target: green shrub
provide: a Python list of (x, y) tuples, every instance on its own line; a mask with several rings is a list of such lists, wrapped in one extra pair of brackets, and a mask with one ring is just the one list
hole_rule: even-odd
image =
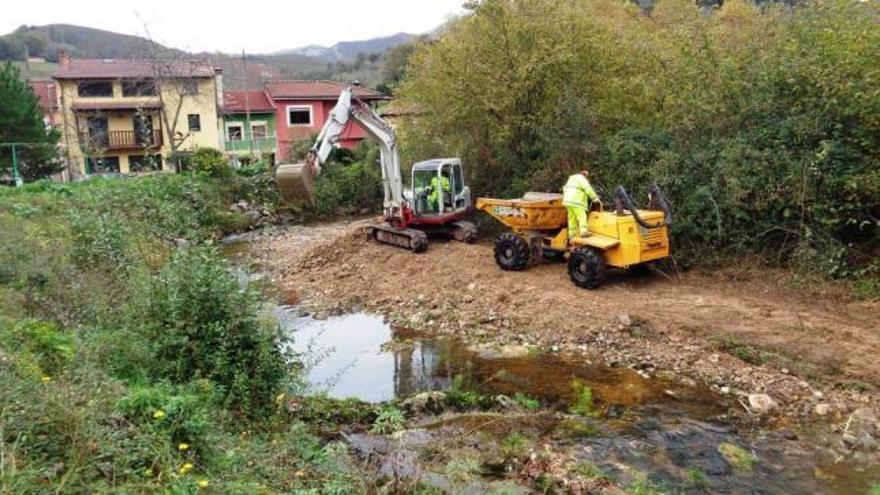
[(213, 148), (198, 148), (192, 155), (189, 160), (189, 164), (193, 171), (200, 174), (212, 177), (227, 177), (231, 175), (232, 171), (226, 158), (222, 152)]
[(355, 213), (361, 210), (377, 211), (381, 207), (383, 199), (382, 179), (381, 170), (377, 162), (379, 154), (378, 148), (373, 143), (365, 142), (355, 151), (339, 149), (334, 150), (333, 157), (327, 161), (322, 173), (317, 179), (315, 185), (315, 212), (321, 215)]
[(133, 322), (138, 322), (155, 346), (154, 370), (157, 375), (176, 383), (184, 383), (196, 378), (206, 378), (223, 389), (225, 405), (250, 417), (264, 416), (273, 409), (274, 401), (287, 375), (287, 367), (279, 349), (277, 328), (260, 319), (260, 296), (251, 290), (241, 290), (235, 277), (210, 249), (192, 248), (176, 252), (168, 263), (141, 288)]

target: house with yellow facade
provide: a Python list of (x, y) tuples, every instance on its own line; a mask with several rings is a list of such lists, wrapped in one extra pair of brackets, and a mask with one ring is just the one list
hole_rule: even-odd
[(72, 59), (67, 54), (59, 52), (59, 70), (54, 74), (61, 110), (62, 142), (72, 177), (108, 173), (134, 173), (158, 170), (175, 170), (175, 154), (191, 151), (199, 147), (208, 147), (222, 150), (224, 145), (218, 109), (223, 105), (222, 71), (205, 62), (192, 60), (112, 59)]

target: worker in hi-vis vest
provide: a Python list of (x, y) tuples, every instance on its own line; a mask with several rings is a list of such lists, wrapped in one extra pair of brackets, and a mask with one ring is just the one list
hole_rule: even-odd
[(589, 209), (590, 202), (599, 200), (598, 196), (591, 185), (588, 179), (589, 171), (585, 169), (569, 177), (567, 182), (563, 188), (563, 204), (566, 208), (568, 213), (568, 234), (569, 238), (588, 236), (587, 213)]

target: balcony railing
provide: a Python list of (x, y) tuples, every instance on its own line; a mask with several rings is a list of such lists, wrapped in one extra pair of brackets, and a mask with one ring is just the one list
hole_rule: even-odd
[(110, 131), (98, 133), (82, 133), (80, 137), (80, 141), (84, 147), (103, 150), (133, 150), (153, 148), (160, 148), (163, 144), (163, 138), (161, 130), (154, 130), (150, 133), (130, 131)]
[(276, 141), (275, 137), (267, 137), (263, 138), (228, 140), (225, 143), (225, 149), (227, 152), (238, 153), (250, 153), (252, 149), (255, 153), (268, 152), (273, 152), (276, 147)]

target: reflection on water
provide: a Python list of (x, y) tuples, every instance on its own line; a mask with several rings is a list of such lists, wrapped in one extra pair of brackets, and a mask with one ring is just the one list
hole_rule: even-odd
[(700, 390), (678, 388), (660, 380), (646, 380), (631, 370), (571, 362), (559, 356), (537, 355), (521, 355), (507, 356), (502, 353), (478, 352), (451, 338), (429, 338), (406, 329), (392, 327), (376, 316), (361, 314), (339, 316), (320, 321), (309, 317), (301, 317), (289, 309), (279, 308), (278, 315), (284, 329), (292, 339), (291, 350), (306, 359), (307, 379), (314, 389), (338, 398), (354, 397), (375, 402), (408, 396), (421, 391), (449, 389), (455, 376), (465, 376), (468, 387), (484, 393), (513, 395), (520, 392), (539, 398), (546, 404), (567, 404), (572, 398), (572, 381), (578, 380), (591, 388), (599, 406), (663, 406), (664, 411), (680, 412), (687, 411), (703, 418), (723, 411), (721, 406)]
[(357, 314), (334, 317), (321, 321), (298, 316), (283, 307), (279, 311), (279, 320), (292, 338), (291, 349), (312, 361), (307, 364), (307, 380), (316, 391), (324, 391), (336, 398), (354, 397), (373, 402), (383, 401), (425, 390), (440, 390), (450, 387), (451, 363), (440, 357), (448, 354), (438, 347), (438, 343), (430, 340), (415, 340), (404, 345), (395, 345), (398, 339), (407, 332), (393, 329), (376, 316)]

